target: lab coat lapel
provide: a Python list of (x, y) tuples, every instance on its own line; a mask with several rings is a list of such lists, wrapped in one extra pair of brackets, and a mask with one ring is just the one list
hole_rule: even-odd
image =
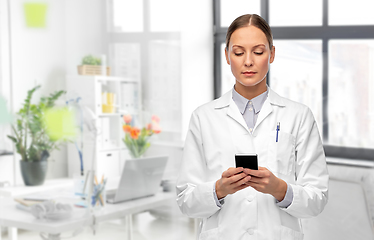
[(239, 124), (243, 127), (246, 132), (248, 132), (247, 126), (244, 119), (235, 103), (232, 98), (232, 88), (231, 90), (224, 94), (221, 98), (217, 99), (216, 105), (215, 107), (216, 109), (227, 108), (227, 114), (229, 118), (228, 120), (230, 121), (234, 120), (237, 124)]
[(269, 98), (267, 98), (263, 105), (258, 117), (254, 130), (256, 130), (256, 129), (266, 117), (272, 113), (273, 109), (273, 108), (269, 100)]
[(268, 88), (268, 97), (264, 103), (262, 108), (259, 114), (256, 124), (255, 129), (270, 115), (273, 111), (274, 106), (285, 107), (285, 105), (282, 98), (269, 87)]
[(244, 128), (246, 132), (248, 132), (248, 128), (243, 117), (234, 101), (231, 98), (230, 104), (227, 111), (227, 115), (234, 120)]

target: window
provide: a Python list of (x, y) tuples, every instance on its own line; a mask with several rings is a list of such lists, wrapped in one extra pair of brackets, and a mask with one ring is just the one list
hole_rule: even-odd
[(180, 64), (181, 60), (180, 47), (180, 17), (178, 17), (181, 1), (169, 0), (143, 0), (139, 1), (121, 0), (108, 0), (108, 31), (109, 59), (110, 63), (113, 67), (113, 75), (123, 77), (127, 77), (141, 82), (142, 88), (142, 112), (145, 122), (152, 115), (158, 115), (162, 122), (163, 132), (162, 136), (168, 137), (168, 140), (175, 138), (180, 139), (181, 129), (181, 101), (180, 97), (181, 91), (180, 87), (181, 77)]
[(277, 26), (322, 26), (322, 0), (316, 0), (312, 1), (308, 0), (281, 0), (283, 1), (275, 0), (269, 0), (269, 23), (272, 27)]
[[(374, 6), (374, 2), (370, 0), (359, 0), (355, 2), (344, 0), (291, 0), (279, 1), (275, 0), (251, 1), (239, 1), (242, 5), (241, 13), (227, 6), (229, 1), (219, 0), (214, 2), (215, 41), (214, 60), (215, 83), (214, 87), (215, 99), (231, 88), (235, 82), (224, 58), (224, 47), (225, 37), (228, 25), (237, 17), (243, 13), (252, 13), (251, 9), (256, 9), (264, 19), (268, 21), (272, 29), (276, 54), (275, 61), (271, 64), (267, 84), (281, 95), (296, 101), (301, 102), (310, 107), (316, 119), (323, 141), (327, 156), (355, 159), (374, 160), (374, 71), (372, 67), (374, 63), (374, 18), (370, 11)], [(291, 65), (292, 71), (285, 72)], [(228, 15), (231, 19), (224, 20)]]
[(374, 146), (374, 116), (373, 99), (374, 91), (373, 87), (374, 77), (374, 39), (370, 40), (353, 40), (329, 40), (329, 47), (329, 90), (328, 94), (329, 98), (328, 104), (329, 134), (329, 143), (334, 145), (351, 146), (361, 148), (369, 148)]
[(114, 32), (142, 32), (144, 23), (143, 21), (144, 17), (143, 12), (143, 0), (134, 1), (128, 0), (113, 0), (111, 6), (112, 4), (112, 18), (107, 20), (113, 24), (110, 26)]
[(302, 103), (310, 107), (316, 120), (321, 135), (322, 137), (322, 72), (323, 68), (322, 51), (322, 40), (278, 40), (274, 39), (274, 46), (276, 46), (276, 59), (270, 66), (270, 80), (271, 88), (282, 96)]
[(248, 13), (259, 14), (260, 14), (260, 0), (220, 0), (221, 4), (220, 11), (221, 15), (220, 20), (220, 26), (223, 27), (228, 27), (234, 19), (241, 15)]
[(328, 24), (337, 26), (360, 25), (374, 25), (374, 16), (372, 13), (374, 6), (374, 1), (368, 0), (357, 0), (353, 1), (343, 0), (328, 0)]

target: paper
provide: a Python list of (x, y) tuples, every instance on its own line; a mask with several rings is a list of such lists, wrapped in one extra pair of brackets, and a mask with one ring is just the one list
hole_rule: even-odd
[(34, 28), (45, 28), (46, 24), (46, 18), (47, 4), (43, 3), (25, 3), (24, 6), (26, 25), (27, 27)]
[(53, 108), (46, 111), (44, 118), (47, 128), (47, 132), (51, 139), (55, 140), (66, 139), (73, 139), (77, 134), (77, 125), (75, 121), (74, 113), (67, 108)]

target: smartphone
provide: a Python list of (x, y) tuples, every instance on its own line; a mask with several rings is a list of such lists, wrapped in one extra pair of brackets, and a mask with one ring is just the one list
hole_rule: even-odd
[(257, 154), (235, 154), (235, 157), (236, 167), (240, 167), (247, 168), (254, 170), (258, 170), (258, 163)]

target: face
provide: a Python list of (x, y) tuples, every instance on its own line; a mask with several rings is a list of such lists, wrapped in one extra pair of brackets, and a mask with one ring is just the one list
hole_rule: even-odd
[(236, 88), (245, 88), (258, 86), (260, 85), (266, 88), (266, 75), (269, 69), (269, 65), (273, 62), (275, 53), (275, 48), (270, 49), (269, 43), (264, 33), (258, 28), (250, 25), (250, 26), (237, 29), (232, 33), (229, 45), (229, 50), (225, 49), (225, 53), (227, 62), (231, 67), (231, 70), (236, 79)]

